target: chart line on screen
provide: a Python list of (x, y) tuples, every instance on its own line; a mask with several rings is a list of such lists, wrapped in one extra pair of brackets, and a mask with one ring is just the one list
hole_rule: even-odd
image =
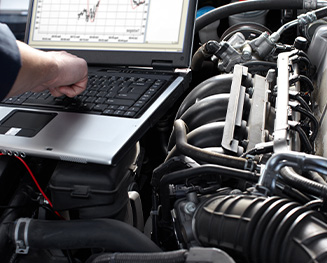
[(99, 0), (93, 8), (90, 8), (89, 4), (89, 0), (87, 2), (87, 8), (84, 8), (83, 11), (78, 14), (78, 18), (79, 20), (82, 16), (86, 16), (85, 17), (86, 22), (91, 21), (89, 22), (94, 22), (95, 20), (96, 15), (100, 4), (100, 0)]

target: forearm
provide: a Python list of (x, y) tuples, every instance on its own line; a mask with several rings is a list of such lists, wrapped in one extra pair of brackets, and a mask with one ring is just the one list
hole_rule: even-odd
[(32, 90), (37, 92), (45, 89), (44, 84), (51, 80), (56, 76), (58, 69), (57, 63), (50, 53), (45, 52), (32, 48), (24, 43), (17, 40), (17, 44), (21, 55), (22, 66), (19, 72), (16, 80), (8, 96), (12, 96), (17, 95), (26, 91)]
[(20, 52), (22, 65), (15, 82), (8, 96), (14, 96), (28, 91), (39, 92), (49, 89), (52, 95), (57, 96), (65, 95), (71, 97), (73, 97), (85, 90), (87, 82), (87, 74), (88, 70), (86, 61), (73, 55), (63, 51), (57, 52), (46, 52), (32, 48), (24, 43), (17, 41), (17, 44)]

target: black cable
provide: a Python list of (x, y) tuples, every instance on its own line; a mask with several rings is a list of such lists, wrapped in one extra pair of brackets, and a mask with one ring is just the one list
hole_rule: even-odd
[(291, 107), (295, 110), (299, 112), (307, 117), (311, 120), (312, 126), (312, 133), (310, 137), (310, 141), (313, 143), (318, 133), (319, 125), (318, 121), (317, 120), (313, 114), (305, 109), (299, 106), (295, 106), (297, 107)]
[(314, 86), (312, 82), (309, 77), (308, 77), (304, 75), (299, 75), (299, 79), (300, 83), (301, 81), (305, 82), (308, 86), (309, 87), (309, 91), (313, 92), (312, 91), (314, 90)]
[(301, 56), (298, 58), (298, 62), (305, 62), (306, 65), (307, 63), (306, 74), (310, 76), (312, 75), (311, 69), (313, 69), (313, 67), (310, 61), (307, 57)]
[(306, 152), (312, 154), (314, 152), (313, 147), (309, 139), (304, 131), (300, 126), (301, 125), (297, 125), (293, 127), (290, 127), (295, 130), (299, 135), (302, 143), (307, 150)]
[[(290, 80), (290, 85), (292, 85), (297, 82), (300, 81), (300, 82), (304, 82), (308, 85), (310, 93), (311, 92), (314, 90), (314, 86), (312, 82), (307, 76), (303, 75), (298, 75), (298, 76)], [(301, 87), (302, 89), (302, 84)]]
[(271, 152), (273, 152), (273, 145), (267, 145), (260, 147), (256, 147), (251, 149), (248, 151), (244, 153), (239, 157), (244, 158), (248, 155), (254, 155), (263, 154)]
[(297, 95), (289, 94), (289, 98), (292, 99), (297, 100), (301, 105), (301, 106), (309, 112), (313, 112), (312, 111), (309, 105), (308, 104), (302, 97), (299, 93), (295, 94)]

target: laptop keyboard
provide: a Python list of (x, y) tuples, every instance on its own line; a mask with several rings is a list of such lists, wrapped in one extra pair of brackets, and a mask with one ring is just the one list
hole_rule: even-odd
[(29, 107), (39, 107), (58, 110), (63, 110), (77, 112), (81, 112), (114, 116), (136, 118), (140, 117), (143, 113), (161, 93), (171, 76), (160, 75), (159, 79), (147, 75), (140, 77), (136, 75), (121, 73), (117, 73), (111, 76), (94, 74), (89, 75), (87, 89), (81, 94), (73, 98), (64, 96), (60, 97), (54, 97), (47, 91), (39, 93), (27, 92), (19, 96), (8, 98), (2, 101), (2, 103), (12, 105), (19, 105)]

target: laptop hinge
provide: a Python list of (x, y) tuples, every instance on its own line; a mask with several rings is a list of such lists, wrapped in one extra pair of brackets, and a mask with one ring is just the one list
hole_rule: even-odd
[(173, 66), (173, 62), (172, 61), (158, 60), (154, 60), (153, 62), (152, 60), (152, 65), (150, 66), (152, 66), (154, 70), (162, 70), (169, 71), (173, 72), (174, 70)]

